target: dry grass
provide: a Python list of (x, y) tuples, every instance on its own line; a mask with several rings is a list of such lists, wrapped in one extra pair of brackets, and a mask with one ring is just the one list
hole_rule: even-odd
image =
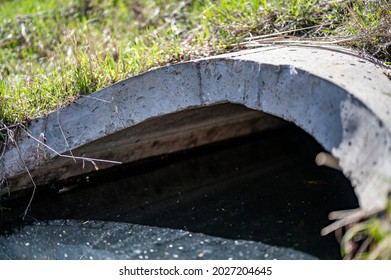
[(107, 1), (88, 0), (48, 1), (30, 1), (15, 0), (0, 3), (0, 97), (0, 120), (9, 125), (47, 113), (82, 95), (86, 95), (120, 80), (149, 70), (159, 66), (230, 51), (251, 47), (267, 40), (293, 39), (335, 42), (357, 49), (364, 55), (371, 55), (385, 63), (391, 63), (390, 35), (391, 17), (390, 4), (385, 0), (370, 1), (294, 0), (258, 0), (246, 1), (242, 0), (154, 1), (123, 0)]
[[(83, 95), (89, 94), (120, 80), (160, 66), (221, 53), (270, 44), (276, 41), (304, 41), (335, 43), (358, 50), (364, 56), (372, 57), (384, 64), (391, 64), (391, 5), (388, 0), (247, 0), (197, 0), (193, 1), (155, 0), (115, 0), (109, 1), (87, 0), (48, 1), (41, 0), (29, 1), (0, 1), (0, 157), (7, 141), (8, 128), (25, 120), (45, 114)], [(346, 226), (341, 243), (342, 252), (346, 258), (391, 258), (390, 206), (388, 211)]]

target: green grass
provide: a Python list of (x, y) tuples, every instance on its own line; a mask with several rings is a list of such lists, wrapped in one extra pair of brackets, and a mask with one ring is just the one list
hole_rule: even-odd
[(16, 0), (0, 2), (0, 119), (5, 123), (12, 124), (44, 114), (65, 104), (73, 99), (100, 89), (117, 81), (149, 70), (155, 67), (224, 52), (237, 50), (246, 47), (242, 40), (247, 37), (283, 32), (287, 35), (321, 40), (336, 40), (349, 38), (348, 45), (370, 54), (387, 63), (391, 62), (390, 43), (391, 9), (386, 0), (370, 1), (264, 0), (181, 1), (123, 0), (101, 1), (90, 0), (48, 1), (39, 0), (31, 1)]
[(386, 208), (383, 212), (377, 214), (356, 223), (347, 226), (347, 229), (341, 240), (341, 255), (346, 259), (369, 259), (373, 260), (380, 259), (391, 259), (391, 199), (390, 199)]

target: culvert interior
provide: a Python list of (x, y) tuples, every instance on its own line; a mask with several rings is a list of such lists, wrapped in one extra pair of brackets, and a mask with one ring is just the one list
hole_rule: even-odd
[(62, 219), (111, 221), (178, 229), (232, 239), (254, 240), (273, 245), (293, 248), (322, 259), (340, 259), (339, 246), (333, 235), (321, 237), (320, 230), (331, 222), (327, 218), (329, 211), (348, 209), (359, 207), (350, 183), (341, 172), (324, 167), (317, 167), (314, 160), (317, 153), (324, 149), (310, 136), (295, 125), (285, 122), (283, 126), (206, 145), (167, 155), (153, 157), (77, 178), (70, 184), (63, 188), (51, 185), (36, 193), (26, 217), (22, 223), (21, 219), (30, 198), (29, 194), (1, 201), (1, 226), (4, 234), (17, 231), (21, 225), (35, 221), (44, 221)]

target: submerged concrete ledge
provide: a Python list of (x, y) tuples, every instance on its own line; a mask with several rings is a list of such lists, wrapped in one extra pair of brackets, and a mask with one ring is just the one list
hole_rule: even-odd
[[(294, 123), (310, 134), (338, 160), (343, 172), (352, 182), (362, 208), (369, 211), (385, 208), (387, 195), (391, 190), (391, 82), (382, 67), (340, 48), (278, 46), (244, 51), (160, 68), (119, 82), (47, 115), (32, 121), (27, 131), (21, 131), (17, 136), (18, 145), (10, 143), (1, 160), (0, 179), (3, 183), (0, 195), (32, 187), (27, 168), (37, 184), (47, 184), (59, 180), (112, 166), (110, 162), (79, 160), (61, 157), (57, 154), (68, 155), (71, 150), (74, 156), (124, 162), (160, 155), (276, 126), (281, 123), (275, 116)], [(48, 148), (36, 140), (44, 140)]]

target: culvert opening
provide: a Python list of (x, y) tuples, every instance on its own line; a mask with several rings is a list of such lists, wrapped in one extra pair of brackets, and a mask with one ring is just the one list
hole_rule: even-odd
[[(158, 156), (112, 168), (96, 173), (75, 178), (63, 188), (52, 185), (41, 192), (37, 192), (24, 222), (43, 221), (62, 219), (111, 221), (185, 230), (224, 238), (260, 241), (267, 244), (293, 248), (322, 259), (340, 259), (339, 246), (333, 234), (325, 237), (320, 236), (320, 230), (330, 223), (327, 218), (329, 212), (336, 210), (356, 208), (358, 204), (351, 185), (341, 172), (324, 167), (318, 167), (314, 160), (317, 153), (324, 149), (310, 136), (294, 125), (286, 122), (282, 126), (166, 155)], [(31, 196), (26, 195), (2, 202), (1, 220), (4, 228), (20, 219)]]

